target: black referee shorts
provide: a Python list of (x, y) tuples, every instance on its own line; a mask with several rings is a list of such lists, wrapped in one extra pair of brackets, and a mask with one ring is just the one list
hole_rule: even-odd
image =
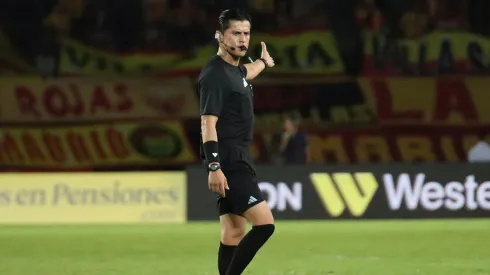
[(256, 174), (251, 155), (248, 147), (232, 147), (227, 149), (226, 156), (220, 163), (224, 174), (227, 179), (229, 190), (226, 190), (226, 197), (218, 196), (218, 208), (219, 216), (227, 214), (233, 214), (242, 216), (245, 211), (264, 200), (256, 178)]

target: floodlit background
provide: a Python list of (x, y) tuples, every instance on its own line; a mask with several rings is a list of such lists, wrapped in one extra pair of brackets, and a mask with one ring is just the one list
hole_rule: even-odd
[(207, 190), (206, 173), (199, 160), (199, 108), (196, 81), (200, 69), (217, 50), (214, 36), (220, 11), (239, 6), (252, 14), (252, 37), (249, 55), (253, 60), (260, 56), (260, 41), (264, 41), (277, 64), (253, 81), (256, 119), (254, 141), (250, 149), (255, 160), (261, 189), (277, 220), (276, 233), (248, 268), (245, 274), (430, 275), (489, 275), (490, 220), (490, 91), (490, 3), (485, 0), (309, 0), (236, 0), (1, 0), (0, 11), (0, 275), (128, 275), (217, 274), (217, 252), (220, 234), (214, 195)]

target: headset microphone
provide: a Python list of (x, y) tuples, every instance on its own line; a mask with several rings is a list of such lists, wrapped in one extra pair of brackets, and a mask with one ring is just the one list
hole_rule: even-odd
[[(220, 42), (224, 45), (230, 49), (230, 50), (235, 51), (236, 49), (237, 48), (226, 44), (224, 42)], [(238, 46), (238, 50), (239, 49), (242, 51), (246, 51), (248, 50), (246, 46), (242, 45), (243, 46)]]
[[(247, 51), (247, 47), (242, 45), (243, 46), (238, 46), (238, 50), (239, 49), (242, 51)], [(222, 42), (224, 45), (233, 51), (236, 50), (236, 47), (233, 47), (226, 44)]]
[[(219, 33), (216, 33), (215, 35), (215, 39), (217, 39), (219, 43), (221, 43), (227, 47), (232, 51), (235, 51), (236, 49), (237, 48), (226, 44), (222, 41), (221, 42), (221, 37)], [(247, 47), (243, 45), (238, 47), (241, 51), (247, 51)]]

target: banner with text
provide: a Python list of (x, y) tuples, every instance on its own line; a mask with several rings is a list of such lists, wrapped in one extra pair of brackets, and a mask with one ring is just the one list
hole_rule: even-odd
[(124, 173), (54, 173), (0, 174), (0, 224), (67, 224), (150, 223), (186, 223), (186, 175), (182, 172), (163, 173), (159, 172), (142, 173), (138, 172), (128, 172)]
[[(424, 78), (393, 77), (389, 78), (359, 78), (357, 82), (334, 83), (258, 84), (254, 85), (255, 125), (256, 132), (252, 148), (254, 157), (259, 163), (269, 163), (270, 152), (274, 150), (274, 136), (282, 131), (284, 114), (294, 114), (301, 118), (301, 127), (308, 135), (311, 154), (311, 162), (316, 163), (333, 162), (348, 163), (372, 161), (381, 162), (450, 161), (465, 161), (468, 150), (477, 142), (477, 137), (487, 130), (487, 138), (490, 142), (490, 109), (486, 108), (490, 100), (490, 94), (486, 89), (490, 84), (490, 80), (484, 77), (442, 78)], [(186, 122), (186, 128), (193, 145), (199, 145), (199, 119)]]
[[(214, 44), (198, 48), (195, 52), (186, 54), (178, 53), (138, 54), (120, 55), (95, 49), (72, 40), (62, 39), (59, 69), (60, 75), (91, 75), (104, 76), (138, 75), (161, 74), (180, 72), (199, 72), (204, 64), (217, 52)], [(333, 35), (327, 31), (307, 31), (302, 33), (288, 35), (254, 34), (249, 49), (251, 56), (260, 57), (261, 41), (265, 41), (268, 50), (274, 58), (276, 66), (270, 69), (270, 73), (309, 74), (322, 74), (342, 73), (345, 67), (339, 55)]]
[(456, 125), (461, 126), (490, 124), (490, 109), (485, 106), (490, 100), (490, 94), (487, 89), (490, 85), (490, 79), (483, 77), (453, 77), (425, 78), (421, 77), (413, 78), (404, 77), (374, 78), (365, 77), (353, 82), (329, 83), (318, 81), (290, 83), (254, 84), (254, 106), (256, 118), (255, 129), (262, 131), (274, 132), (282, 129), (282, 121), (285, 114), (294, 115), (301, 118), (301, 127), (305, 130), (329, 129), (349, 126), (374, 127), (392, 125), (418, 126), (423, 125), (439, 126)]
[[(400, 126), (388, 126), (376, 128), (351, 130), (339, 130), (308, 132), (308, 141), (311, 163), (362, 163), (371, 162), (380, 163), (403, 162), (413, 163), (418, 162), (466, 162), (468, 150), (478, 142), (478, 136), (486, 127), (463, 126), (443, 127), (421, 126), (417, 127), (413, 126), (408, 127)], [(486, 138), (490, 143), (490, 133)]]
[(78, 169), (91, 168), (98, 169), (116, 167), (123, 167), (181, 165), (196, 161), (195, 155), (190, 146), (181, 123), (177, 121), (167, 121), (165, 122), (143, 122), (135, 123), (131, 122), (112, 124), (101, 124), (81, 126), (23, 127), (3, 127), (0, 142), (0, 167), (7, 169)]
[[(367, 165), (309, 166), (257, 166), (257, 174), (260, 190), (277, 220), (290, 219), (294, 220), (307, 219), (402, 219), (425, 218), (463, 218), (490, 217), (490, 171), (486, 165), (454, 164), (400, 165)], [(188, 220), (217, 220), (216, 196), (207, 189), (207, 175), (203, 167), (189, 167), (187, 171), (188, 197)], [(230, 190), (233, 190), (233, 183), (229, 182)]]
[(188, 78), (156, 79), (149, 78), (121, 79), (75, 78), (63, 78), (51, 80), (47, 79), (23, 77), (14, 78), (0, 78), (0, 123), (25, 123), (71, 121), (75, 122), (125, 119), (162, 118), (176, 118), (197, 117), (199, 108), (192, 81)]
[(467, 32), (454, 32), (434, 31), (417, 40), (401, 39), (389, 39), (381, 34), (369, 32), (365, 34), (364, 53), (363, 74), (367, 76), (380, 75), (429, 75), (452, 74), (486, 74), (490, 73), (490, 63), (487, 61), (490, 56), (490, 38)]
[(474, 125), (490, 125), (490, 111), (488, 104), (490, 97), (488, 90), (490, 80), (486, 77), (451, 77), (429, 78), (409, 78), (405, 77), (399, 78), (392, 77), (390, 78), (360, 78), (358, 82), (360, 86), (368, 109), (375, 115), (379, 125), (413, 125), (417, 126), (422, 124), (434, 126), (439, 125), (459, 125), (463, 126)]

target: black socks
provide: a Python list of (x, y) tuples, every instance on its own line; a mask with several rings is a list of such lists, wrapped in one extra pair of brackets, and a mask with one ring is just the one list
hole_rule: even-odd
[[(225, 274), (228, 275), (240, 275), (250, 263), (258, 251), (272, 235), (275, 229), (274, 224), (265, 224), (267, 225), (254, 226), (247, 234), (242, 240), (236, 248), (235, 252), (227, 271)], [(221, 265), (220, 268), (220, 274), (222, 274), (221, 271)]]
[(218, 255), (218, 264), (219, 274), (222, 275), (226, 275), (227, 270), (233, 257), (235, 250), (237, 246), (232, 246), (226, 245), (220, 242), (220, 245)]

